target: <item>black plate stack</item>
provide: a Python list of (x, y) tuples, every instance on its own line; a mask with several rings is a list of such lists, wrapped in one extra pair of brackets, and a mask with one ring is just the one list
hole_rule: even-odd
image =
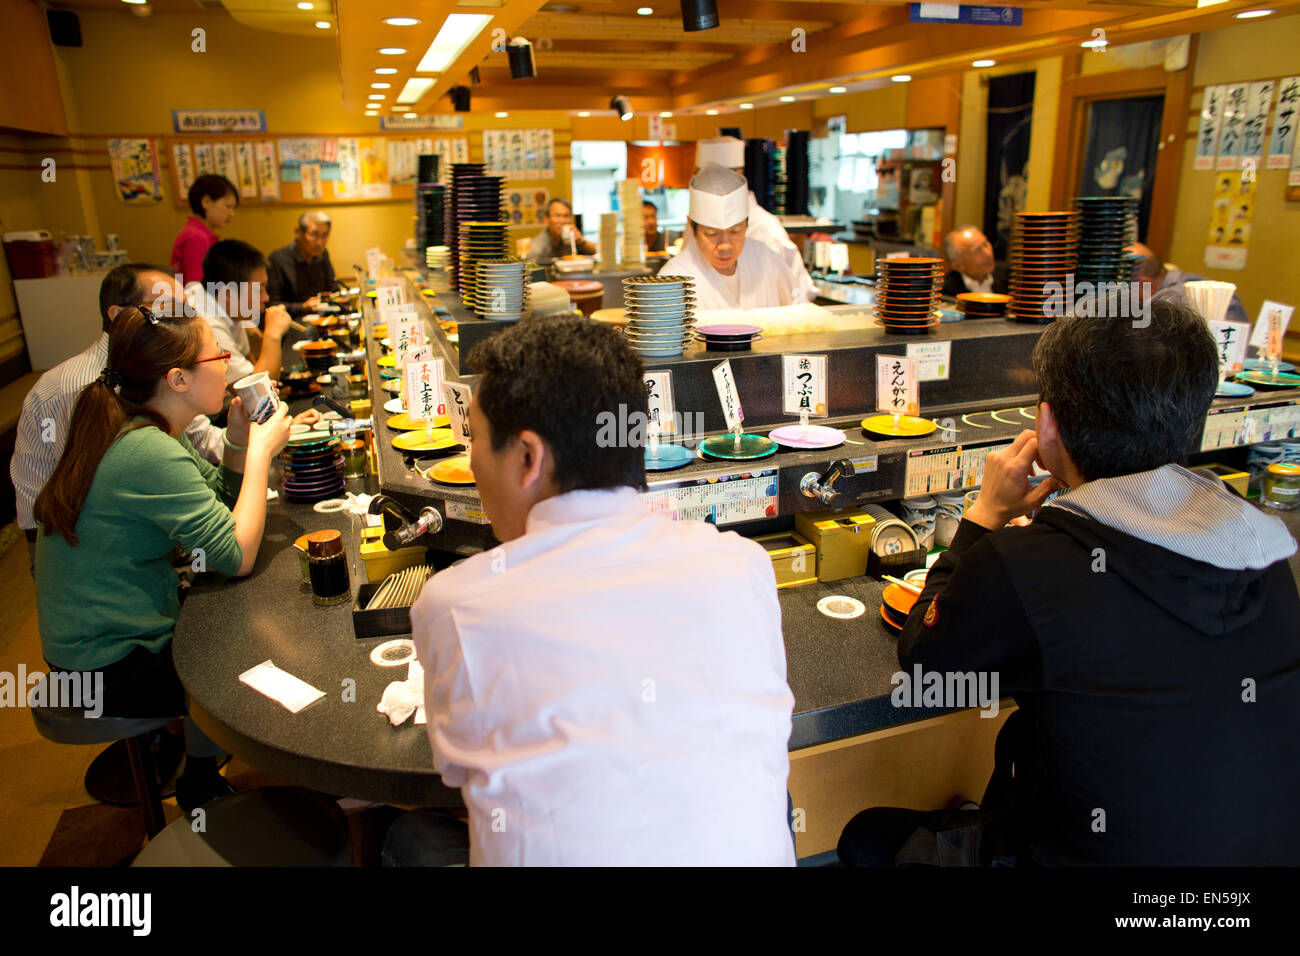
[(1079, 240), (1075, 279), (1076, 284), (1085, 281), (1092, 283), (1128, 283), (1134, 280), (1141, 258), (1125, 252), (1126, 247), (1137, 241), (1137, 229), (1138, 199), (1130, 197), (1103, 197), (1075, 197), (1074, 205), (1079, 214)]
[(282, 493), (288, 502), (313, 502), (342, 495), (344, 488), (343, 470), (344, 466), (340, 436), (318, 431), (309, 431), (292, 437), (279, 457), (282, 471)]
[(462, 302), (469, 308), (477, 310), (479, 303), (479, 286), (477, 272), (478, 265), (489, 260), (505, 260), (509, 254), (509, 221), (467, 221), (460, 223), (458, 248), (459, 252), (456, 265), (458, 288)]
[[(459, 198), (463, 187), (470, 177), (481, 176), (486, 165), (482, 163), (457, 163), (451, 165), (451, 180), (445, 202), (445, 244), (449, 247), (452, 273), (451, 278), (454, 285), (456, 278), (456, 264), (458, 256), (459, 224), (462, 219), (459, 203)], [(494, 220), (500, 218), (499, 214), (485, 217)]]
[[(1073, 303), (1065, 301), (1069, 279), (1076, 267), (1079, 236), (1078, 213), (1070, 210), (1038, 213), (1017, 212), (1013, 223), (1010, 246), (1010, 293), (1013, 298), (1008, 312), (1013, 320), (1023, 323), (1050, 323), (1059, 315), (1072, 314)], [(1059, 292), (1052, 284), (1060, 285)]]
[(877, 277), (874, 306), (876, 319), (891, 334), (924, 335), (939, 322), (937, 307), (943, 280), (943, 260), (929, 257), (907, 257), (903, 258), (882, 258), (877, 261)]

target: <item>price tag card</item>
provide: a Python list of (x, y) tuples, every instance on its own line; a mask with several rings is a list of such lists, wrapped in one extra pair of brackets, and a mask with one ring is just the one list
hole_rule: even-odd
[(643, 375), (648, 407), (649, 424), (657, 426), (660, 435), (675, 435), (677, 431), (677, 422), (671, 372), (664, 370), (647, 372)]
[[(433, 357), (432, 346), (421, 346), (410, 351), (402, 368), (402, 389), (401, 394), (403, 404), (407, 412), (413, 415), (418, 403), (413, 391), (414, 380), (409, 373), (410, 366), (415, 363), (431, 361)], [(441, 383), (441, 378), (438, 383), (439, 387), (436, 393), (438, 402), (442, 402)]]
[(400, 280), (393, 282), (381, 279), (377, 289), (376, 304), (381, 310), (386, 306), (397, 306), (405, 303), (405, 292), (404, 285), (400, 284)]
[(442, 368), (443, 359), (421, 361), (409, 361), (406, 367), (405, 372), (409, 395), (407, 402), (408, 415), (417, 420), (432, 423), (438, 414), (440, 408), (445, 408), (445, 401), (442, 390), (443, 380)]
[[(1294, 307), (1266, 299), (1262, 306), (1250, 337), (1249, 345), (1260, 350), (1262, 355), (1268, 347), (1270, 316), (1275, 311), (1280, 312), (1280, 323), (1281, 327), (1279, 337), (1285, 336)], [(1280, 342), (1277, 354), (1281, 354)]]
[(1219, 355), (1220, 378), (1241, 371), (1246, 355), (1248, 327), (1243, 324), (1224, 321), (1209, 321), (1207, 324), (1216, 344)]
[(713, 368), (713, 375), (728, 429), (733, 432), (738, 432), (743, 418), (743, 410), (741, 406), (729, 360), (727, 360)]
[(394, 367), (400, 371), (408, 360), (413, 351), (425, 345), (422, 322), (418, 318), (412, 317), (405, 317), (398, 320), (394, 325), (390, 325), (390, 333), (393, 343)]
[(907, 344), (907, 357), (917, 362), (917, 377), (919, 382), (949, 380), (951, 364), (951, 350), (952, 342), (949, 340)]
[(783, 386), (783, 413), (787, 415), (799, 415), (804, 412), (813, 417), (827, 417), (827, 358), (823, 355), (783, 355), (782, 360)]
[(443, 388), (452, 433), (454, 438), (468, 449), (470, 441), (470, 431), (468, 409), (472, 396), (472, 392), (470, 386), (457, 382), (445, 381)]
[(917, 363), (914, 359), (888, 355), (876, 355), (877, 371), (877, 397), (876, 410), (889, 414), (916, 416), (919, 412), (919, 389), (917, 373)]

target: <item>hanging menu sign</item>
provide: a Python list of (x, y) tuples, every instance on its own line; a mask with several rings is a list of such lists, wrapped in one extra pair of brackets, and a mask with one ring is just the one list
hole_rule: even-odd
[(1221, 170), (1235, 170), (1240, 168), (1240, 158), (1242, 154), (1245, 122), (1247, 118), (1249, 84), (1241, 83), (1225, 87), (1223, 115), (1216, 169)]
[(1278, 85), (1278, 96), (1273, 118), (1273, 124), (1265, 166), (1269, 169), (1287, 169), (1290, 164), (1291, 155), (1295, 146), (1297, 121), (1300, 110), (1300, 75), (1283, 78)]
[(1213, 169), (1219, 140), (1222, 121), (1223, 105), (1226, 87), (1222, 86), (1209, 86), (1204, 89), (1200, 123), (1197, 136), (1194, 169), (1199, 170)]

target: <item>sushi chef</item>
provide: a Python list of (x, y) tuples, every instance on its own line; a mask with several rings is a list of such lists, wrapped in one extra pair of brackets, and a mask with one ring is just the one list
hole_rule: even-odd
[(711, 163), (698, 171), (690, 182), (687, 243), (681, 252), (666, 263), (660, 274), (688, 276), (695, 281), (696, 307), (702, 310), (749, 309), (790, 305), (794, 300), (788, 273), (780, 256), (761, 242), (748, 241), (749, 191), (745, 178), (727, 167)]
[[(761, 243), (779, 255), (784, 263), (794, 302), (814, 302), (818, 294), (804, 264), (801, 253), (777, 218), (759, 204), (753, 191), (747, 189), (748, 217), (747, 241)], [(716, 163), (743, 175), (745, 143), (734, 137), (724, 136), (697, 142), (695, 167), (697, 171), (709, 163)]]

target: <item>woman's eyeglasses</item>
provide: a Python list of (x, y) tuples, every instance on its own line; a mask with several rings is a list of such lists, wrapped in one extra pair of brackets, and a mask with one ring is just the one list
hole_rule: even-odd
[(228, 351), (225, 351), (213, 356), (196, 360), (191, 364), (196, 365), (208, 362), (219, 361), (227, 361), (232, 358), (232, 353)]

